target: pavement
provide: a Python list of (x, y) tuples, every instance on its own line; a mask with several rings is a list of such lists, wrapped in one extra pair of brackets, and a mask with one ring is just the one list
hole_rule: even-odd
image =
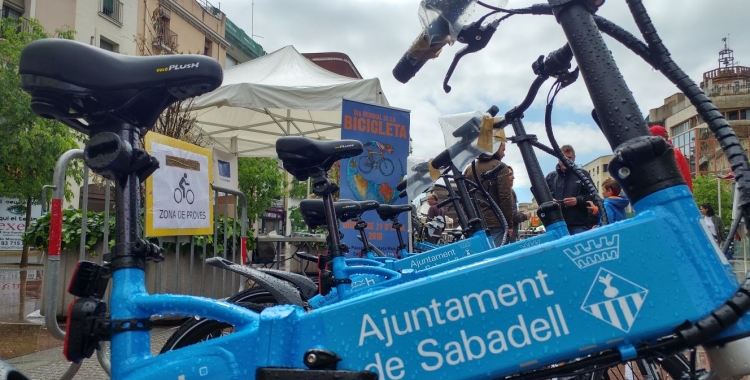
[[(20, 356), (5, 360), (16, 367), (32, 380), (57, 380), (66, 372), (70, 365), (64, 357), (62, 353), (62, 342), (58, 341), (59, 345), (55, 347), (46, 349), (26, 355)], [(83, 379), (90, 380), (109, 379), (94, 355), (92, 358), (84, 360), (74, 379)], [(166, 341), (179, 326), (172, 327), (155, 327), (151, 332), (151, 346), (153, 354), (157, 354)], [(38, 326), (39, 330), (45, 328)]]

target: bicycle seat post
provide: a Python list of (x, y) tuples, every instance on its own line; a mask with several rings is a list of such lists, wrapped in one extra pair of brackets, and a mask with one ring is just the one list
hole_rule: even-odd
[(367, 240), (367, 235), (365, 230), (367, 226), (367, 222), (365, 222), (361, 217), (357, 217), (351, 220), (355, 223), (354, 229), (358, 231), (360, 235), (363, 245), (363, 247), (359, 255), (361, 257), (365, 256), (367, 258), (372, 258), (372, 252), (370, 248), (368, 238)]
[[(403, 237), (401, 233), (401, 229), (403, 225), (398, 221), (397, 216), (391, 219), (392, 223), (392, 227), (395, 231), (398, 239), (399, 244), (396, 251), (397, 256), (402, 256), (408, 247), (404, 242)], [(396, 257), (399, 258), (401, 257)]]
[(338, 290), (338, 294), (343, 295), (351, 288), (351, 281), (347, 276), (345, 270), (346, 265), (345, 260), (345, 251), (342, 247), (338, 223), (333, 200), (333, 193), (338, 190), (338, 186), (334, 183), (330, 181), (326, 172), (322, 170), (316, 170), (311, 173), (313, 193), (323, 198), (323, 202), (326, 222), (329, 232), (330, 243), (329, 250), (330, 260), (332, 267), (333, 276), (332, 280)]
[[(97, 174), (114, 181), (116, 190), (115, 201), (116, 244), (104, 258), (110, 263), (114, 282), (125, 285), (113, 287), (110, 306), (112, 320), (128, 320), (137, 321), (144, 326), (150, 326), (148, 315), (134, 317), (127, 301), (135, 294), (146, 294), (145, 281), (145, 266), (147, 259), (160, 259), (160, 250), (147, 241), (140, 239), (138, 222), (140, 207), (140, 183), (153, 173), (159, 166), (158, 161), (141, 148), (141, 130), (127, 122), (116, 120), (108, 120), (101, 125), (94, 125), (84, 151), (84, 162)], [(123, 345), (124, 349), (112, 353), (112, 362), (119, 362), (135, 356), (143, 356), (151, 354), (148, 345)], [(148, 342), (149, 327), (138, 329), (126, 329), (112, 336), (113, 345), (119, 340), (142, 339)]]

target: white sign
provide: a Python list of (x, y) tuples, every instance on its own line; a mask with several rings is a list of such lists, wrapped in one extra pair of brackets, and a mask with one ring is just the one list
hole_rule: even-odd
[(213, 152), (213, 184), (222, 188), (239, 191), (238, 182), (238, 161), (235, 155), (224, 152), (214, 149)]
[[(5, 198), (0, 197), (0, 251), (19, 251), (23, 249), (22, 234), (26, 228), (26, 220), (25, 203), (15, 199)], [(32, 205), (31, 217), (31, 221), (37, 220), (41, 215), (41, 205)]]
[(212, 194), (210, 186), (213, 168), (210, 150), (150, 132), (146, 136), (146, 146), (150, 154), (159, 161), (159, 169), (147, 179), (147, 203), (146, 236), (156, 236), (200, 235), (213, 233)]

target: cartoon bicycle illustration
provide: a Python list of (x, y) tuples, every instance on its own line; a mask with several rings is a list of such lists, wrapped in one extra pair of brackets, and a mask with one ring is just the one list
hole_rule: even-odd
[(178, 186), (180, 187), (174, 190), (174, 199), (177, 203), (181, 203), (184, 198), (188, 204), (193, 204), (194, 200), (194, 195), (193, 191), (188, 189), (186, 190), (185, 186), (191, 185), (187, 181), (187, 173), (184, 173), (183, 177), (180, 181)]
[(394, 172), (395, 168), (393, 161), (391, 159), (384, 157), (386, 152), (392, 155), (393, 151), (393, 146), (390, 144), (383, 144), (376, 141), (371, 141), (363, 145), (367, 152), (367, 155), (358, 158), (358, 168), (361, 173), (370, 173), (374, 168), (378, 168), (384, 176), (389, 176)]

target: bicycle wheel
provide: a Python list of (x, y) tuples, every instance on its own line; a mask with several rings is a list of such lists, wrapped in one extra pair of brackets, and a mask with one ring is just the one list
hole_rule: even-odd
[(373, 167), (373, 162), (369, 155), (367, 156), (362, 156), (357, 158), (359, 171), (363, 173), (368, 173), (372, 171)]
[(394, 172), (395, 168), (393, 161), (387, 158), (384, 158), (380, 163), (379, 167), (381, 172), (385, 177), (389, 176)]
[(186, 200), (188, 204), (193, 204), (194, 200), (194, 194), (192, 190), (187, 190), (185, 197)]
[(588, 380), (629, 380), (633, 379), (644, 380), (680, 380), (684, 374), (690, 372), (690, 362), (683, 354), (677, 354), (664, 358), (658, 358), (638, 359), (631, 361), (603, 370), (596, 371), (590, 374)]
[[(233, 326), (226, 323), (213, 320), (191, 318), (176, 330), (170, 337), (160, 351), (162, 353), (181, 348), (221, 336), (232, 332)], [(242, 291), (227, 299), (228, 302), (240, 305), (254, 311), (259, 312), (268, 307), (277, 305), (278, 303), (274, 297), (267, 291), (259, 287), (254, 287)]]
[(183, 197), (182, 194), (181, 189), (177, 188), (178, 189), (175, 189), (173, 197), (176, 202), (177, 203), (181, 203)]

